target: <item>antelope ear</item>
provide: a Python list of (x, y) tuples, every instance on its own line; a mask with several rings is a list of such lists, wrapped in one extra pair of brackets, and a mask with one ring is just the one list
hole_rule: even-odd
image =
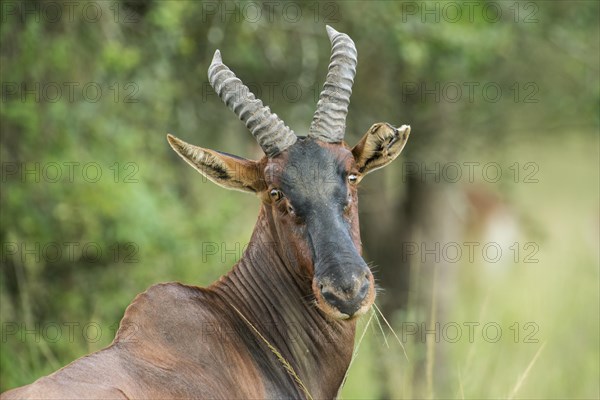
[(390, 163), (400, 154), (408, 139), (410, 132), (410, 126), (404, 124), (399, 128), (395, 128), (391, 125), (387, 123), (375, 123), (365, 134), (361, 140), (356, 144), (352, 150), (358, 169), (359, 173), (363, 176)]
[(255, 193), (266, 189), (266, 185), (263, 178), (262, 173), (257, 162), (220, 152), (195, 146), (187, 143), (168, 133), (167, 138), (168, 142), (178, 155), (199, 172), (213, 182), (223, 187), (248, 192)]

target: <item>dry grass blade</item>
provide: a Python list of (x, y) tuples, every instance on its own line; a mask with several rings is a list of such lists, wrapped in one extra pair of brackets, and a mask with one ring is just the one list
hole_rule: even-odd
[(536, 353), (521, 376), (520, 376), (511, 393), (508, 397), (509, 400), (514, 399), (517, 393), (526, 379), (529, 373), (546, 344), (546, 342), (544, 342), (537, 351)]
[(459, 386), (461, 398), (462, 399), (464, 400), (465, 399), (464, 390), (462, 379), (462, 376), (461, 371), (459, 366), (458, 368), (458, 372)]
[[(428, 398), (434, 398), (434, 387), (433, 380), (435, 360), (435, 341), (430, 340), (426, 340), (426, 377)], [(435, 326), (437, 318), (437, 292), (438, 268), (434, 268), (433, 276), (430, 317), (429, 326)]]
[(378, 313), (379, 313), (386, 324), (391, 331), (403, 350), (404, 355), (407, 361), (410, 362), (410, 361), (407, 355), (405, 348), (400, 339), (394, 330), (381, 311), (376, 304), (373, 304), (373, 306)]
[(360, 346), (363, 340), (367, 330), (369, 327), (375, 312), (373, 311), (366, 324), (362, 332), (358, 342), (355, 348), (350, 362), (338, 391), (338, 395), (337, 397), (339, 398), (340, 393), (344, 386), (346, 381), (349, 374), (349, 372), (354, 361), (357, 357)]
[(388, 344), (387, 338), (384, 331), (379, 319), (379, 318), (375, 312), (376, 311), (373, 311), (373, 315), (374, 315), (378, 326), (382, 334), (383, 339), (386, 346), (389, 350), (389, 342)]
[[(472, 362), (474, 358), (476, 351), (477, 346), (471, 345), (469, 350), (465, 361), (463, 365), (463, 369), (467, 371), (471, 369)], [(486, 314), (488, 306), (490, 302), (491, 294), (492, 293), (488, 292), (485, 297), (483, 303), (481, 304), (477, 321), (482, 321)]]
[(234, 305), (230, 304), (231, 306), (251, 328), (264, 342), (269, 348), (273, 352), (283, 365), (286, 370), (294, 379), (298, 384), (309, 400), (313, 400), (313, 398), (304, 384), (289, 362), (284, 358), (281, 354), (253, 325)]

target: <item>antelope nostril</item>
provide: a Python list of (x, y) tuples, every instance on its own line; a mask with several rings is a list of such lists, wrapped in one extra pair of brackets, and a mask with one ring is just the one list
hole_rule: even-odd
[(323, 290), (321, 293), (324, 299), (331, 304), (333, 304), (337, 306), (341, 301), (342, 300), (331, 291), (327, 290)]
[(363, 284), (360, 289), (358, 293), (358, 296), (361, 300), (364, 299), (367, 295), (370, 288), (370, 281), (367, 279)]

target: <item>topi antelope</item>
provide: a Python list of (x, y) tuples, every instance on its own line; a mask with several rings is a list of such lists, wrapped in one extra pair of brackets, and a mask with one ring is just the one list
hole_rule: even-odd
[(260, 161), (253, 161), (192, 145), (168, 134), (168, 141), (177, 154), (207, 178), (221, 186), (257, 194), (261, 201), (260, 212), (247, 250), (229, 273), (207, 288), (171, 283), (155, 285), (136, 297), (126, 310), (115, 339), (109, 347), (80, 359), (30, 385), (4, 393), (3, 398), (95, 398), (143, 399), (174, 398), (335, 398), (342, 383), (351, 359), (357, 317), (369, 310), (375, 299), (373, 275), (362, 258), (357, 205), (357, 185), (366, 174), (391, 162), (399, 155), (409, 137), (410, 127), (405, 125), (398, 129), (386, 123), (375, 123), (353, 149), (344, 143), (345, 122), (358, 56), (353, 42), (347, 35), (326, 27), (332, 46), (332, 55), (326, 80), (307, 137), (298, 136), (254, 96), (223, 62), (217, 49), (208, 71), (209, 81), (220, 98), (242, 120), (266, 154)]

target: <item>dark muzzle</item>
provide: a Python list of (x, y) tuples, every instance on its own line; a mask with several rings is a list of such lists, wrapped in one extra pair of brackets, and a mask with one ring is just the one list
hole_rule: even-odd
[(343, 319), (350, 318), (364, 314), (372, 304), (375, 296), (374, 289), (373, 275), (361, 257), (359, 262), (330, 264), (324, 273), (316, 275), (314, 281), (314, 289), (319, 291), (315, 294), (317, 298), (317, 305), (321, 300), (321, 308), (325, 311), (331, 311), (332, 316)]

